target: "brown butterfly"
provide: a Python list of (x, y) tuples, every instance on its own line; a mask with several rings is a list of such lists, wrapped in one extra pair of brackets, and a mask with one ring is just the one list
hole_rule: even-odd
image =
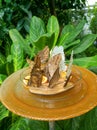
[(50, 81), (58, 67), (59, 67), (60, 62), (62, 57), (61, 58), (61, 54), (58, 54), (50, 58), (46, 65), (45, 69), (43, 70), (45, 70), (45, 74), (49, 81)]
[(58, 67), (52, 77), (50, 81), (49, 82), (49, 86), (47, 87), (52, 88), (57, 84), (57, 83), (60, 77), (59, 71), (59, 67)]
[(35, 61), (35, 64), (31, 71), (30, 76), (30, 78), (28, 82), (28, 86), (38, 87), (41, 86), (42, 81), (42, 77), (43, 73), (42, 75), (41, 65), (41, 61), (39, 56), (37, 55), (35, 58), (34, 63)]
[(28, 82), (28, 86), (39, 87), (41, 86), (42, 82), (42, 78), (44, 71), (43, 70), (44, 66), (43, 66), (46, 61), (48, 60), (49, 56), (49, 49), (47, 46), (35, 56), (34, 61), (34, 65), (31, 71), (30, 78)]
[(50, 51), (49, 50), (48, 46), (47, 45), (44, 49), (37, 54), (40, 58), (42, 64), (43, 63), (44, 63), (48, 60)]
[[(59, 78), (59, 66), (62, 56), (61, 58), (61, 54), (58, 54), (50, 58), (49, 57), (49, 47), (48, 49), (47, 45), (44, 49), (37, 54), (34, 60), (34, 65), (31, 71), (30, 78), (28, 82), (28, 85), (31, 86), (36, 87), (40, 87), (42, 84), (42, 79), (43, 75), (46, 76), (49, 82), (49, 87), (53, 87), (55, 83)], [(40, 66), (44, 65), (44, 67), (42, 67)], [(47, 59), (49, 58), (49, 60)]]

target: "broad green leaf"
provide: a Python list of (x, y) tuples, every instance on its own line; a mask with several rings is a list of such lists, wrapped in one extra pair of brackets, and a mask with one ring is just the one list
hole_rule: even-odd
[[(97, 122), (97, 107), (96, 107), (87, 113), (81, 116), (79, 117), (81, 117), (81, 121), (79, 123), (79, 128), (76, 130), (96, 130), (97, 128), (97, 124), (96, 126)], [(73, 129), (72, 128), (72, 130), (73, 130)]]
[(97, 74), (97, 64), (96, 66), (92, 66), (88, 68), (90, 70), (96, 74)]
[(64, 46), (67, 44), (64, 44), (64, 42), (67, 38), (68, 39), (70, 33), (68, 32), (65, 34), (60, 36), (59, 40), (58, 41), (58, 45), (61, 46), (61, 45)]
[(57, 130), (96, 130), (97, 128), (97, 124), (96, 126), (97, 122), (97, 107), (93, 109), (85, 114), (82, 115), (71, 119), (60, 121), (58, 121), (56, 122), (58, 127), (59, 127), (61, 128)]
[(69, 24), (70, 25), (65, 25), (63, 29), (62, 30), (61, 35), (64, 35), (74, 30), (74, 26)]
[(31, 43), (32, 43), (38, 40), (42, 35), (46, 33), (44, 21), (43, 23), (42, 19), (39, 18), (35, 16), (33, 16), (31, 20), (30, 31), (30, 39)]
[(87, 68), (93, 66), (97, 66), (97, 55), (90, 57), (86, 57), (82, 58), (74, 59), (74, 64)]
[(28, 54), (31, 55), (31, 49), (29, 45), (19, 32), (15, 29), (11, 29), (9, 32), (9, 34), (14, 44), (20, 44), (23, 49), (27, 55)]
[(29, 124), (30, 130), (36, 130), (34, 129), (39, 130), (48, 130), (48, 122), (44, 121), (31, 120), (29, 120)]
[(86, 22), (85, 20), (81, 20), (77, 26), (76, 25), (76, 30), (79, 30), (79, 34), (81, 32)]
[(11, 63), (12, 59), (12, 55), (8, 55), (7, 58), (7, 62)]
[[(85, 21), (83, 20), (78, 25), (74, 27), (75, 28), (71, 27), (71, 26), (67, 25), (67, 27), (66, 26), (63, 28), (62, 34), (59, 39), (58, 45), (63, 45), (64, 46), (64, 44), (68, 44), (71, 42), (79, 35), (79, 33), (82, 31), (83, 27), (84, 27)], [(65, 32), (65, 27), (67, 31)], [(70, 28), (72, 28), (70, 32)], [(68, 28), (68, 29), (67, 29)]]
[(83, 118), (82, 119), (79, 115), (78, 117), (72, 118), (72, 123), (71, 121), (72, 125), (72, 130), (79, 130), (80, 126), (81, 128), (80, 124)]
[[(18, 120), (17, 119), (15, 123), (13, 123), (13, 124), (10, 128), (9, 130), (31, 130), (28, 125), (28, 119), (20, 117)], [(32, 125), (33, 125), (33, 124), (32, 123)], [(36, 128), (35, 127), (35, 129), (36, 129)]]
[(39, 41), (34, 42), (35, 49), (36, 53), (44, 48), (46, 45), (51, 49), (53, 45), (52, 44), (54, 40), (54, 34), (50, 35), (51, 34), (47, 34), (42, 36), (37, 40)]
[(4, 64), (6, 61), (6, 60), (5, 56), (1, 53), (0, 54), (0, 64)]
[(78, 47), (77, 45), (74, 49), (73, 47), (74, 54), (80, 53), (87, 49), (88, 47), (92, 45), (94, 41), (97, 37), (97, 35), (93, 34), (89, 34), (85, 36), (78, 45)]
[[(96, 126), (97, 122), (97, 118), (96, 120), (97, 116), (97, 114), (96, 116), (97, 112), (96, 114), (97, 108), (94, 108), (94, 109), (87, 113), (86, 113), (83, 121), (84, 127), (85, 130), (97, 130), (94, 128), (97, 128), (97, 124)], [(80, 130), (82, 130), (81, 127)], [(88, 125), (87, 126), (87, 124), (88, 124)]]
[(66, 49), (75, 45), (79, 44), (80, 42), (80, 40), (75, 40), (77, 41), (72, 42), (69, 44), (64, 44), (63, 48), (64, 46), (64, 49)]
[(1, 102), (0, 105), (0, 120), (1, 122), (4, 118), (8, 117), (9, 113), (9, 112), (2, 104)]
[(72, 128), (72, 124), (71, 119), (69, 119), (65, 120), (57, 121), (55, 124), (56, 128), (55, 126), (56, 130), (58, 128), (60, 130), (71, 130)]
[(55, 16), (51, 16), (48, 21), (47, 26), (47, 32), (51, 34), (55, 33), (54, 43), (53, 44), (52, 42), (53, 46), (55, 46), (58, 39), (59, 33), (59, 24), (57, 18)]
[(13, 62), (7, 62), (6, 65), (6, 71), (7, 75), (9, 75), (13, 73), (14, 71), (14, 66)]
[(6, 75), (2, 74), (0, 74), (0, 84), (2, 84), (2, 82), (8, 77)]
[(21, 45), (17, 43), (17, 45), (15, 42), (13, 45), (12, 43), (11, 49), (11, 53), (13, 60), (14, 71), (16, 71), (22, 68), (23, 64), (23, 51)]

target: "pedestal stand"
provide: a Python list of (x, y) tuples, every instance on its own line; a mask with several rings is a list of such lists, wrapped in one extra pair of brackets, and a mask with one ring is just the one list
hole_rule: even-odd
[(49, 130), (54, 130), (55, 125), (55, 121), (49, 121)]

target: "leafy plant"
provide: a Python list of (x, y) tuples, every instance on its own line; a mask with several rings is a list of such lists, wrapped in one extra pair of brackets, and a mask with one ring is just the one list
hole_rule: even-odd
[[(50, 47), (51, 50), (55, 45), (60, 46), (60, 45), (64, 47), (64, 51), (66, 55), (67, 60), (70, 55), (72, 50), (74, 51), (74, 64), (88, 68), (95, 67), (96, 66), (97, 55), (96, 55), (89, 57), (84, 53), (85, 50), (90, 47), (96, 38), (97, 36), (96, 34), (89, 34), (85, 36), (80, 38), (80, 34), (83, 29), (85, 22), (84, 20), (80, 21), (80, 23), (79, 24), (74, 26), (70, 24), (63, 27), (62, 31), (61, 33), (57, 18), (55, 16), (51, 16), (48, 21), (46, 26), (43, 20), (38, 17), (34, 16), (31, 19), (30, 27), (28, 33), (24, 38), (21, 34), (17, 29), (11, 29), (9, 32), (10, 37), (12, 41), (12, 43), (7, 47), (6, 51), (8, 51), (7, 54), (7, 58), (1, 51), (0, 56), (0, 84), (2, 84), (3, 80), (9, 75), (14, 72), (26, 66), (27, 66), (25, 58), (28, 57), (31, 59), (33, 59), (36, 53), (45, 47), (46, 45)], [(14, 130), (12, 129), (19, 130), (17, 129), (24, 130), (32, 130), (36, 129), (43, 130), (48, 130), (48, 123), (43, 121), (36, 121), (17, 116), (10, 112), (1, 104), (0, 105), (1, 109), (0, 110), (0, 129), (5, 130)], [(56, 130), (96, 130), (97, 117), (96, 116), (97, 110), (96, 108), (94, 109), (88, 113), (78, 117), (64, 121), (56, 121), (55, 126)], [(88, 125), (87, 126), (87, 121), (92, 122)], [(81, 124), (84, 123), (84, 125)]]

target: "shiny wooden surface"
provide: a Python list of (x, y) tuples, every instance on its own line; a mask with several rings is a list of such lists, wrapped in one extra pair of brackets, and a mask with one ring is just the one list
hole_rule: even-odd
[(2, 85), (0, 89), (0, 97), (1, 101), (8, 109), (14, 113), (19, 115), (25, 117), (32, 119), (43, 120), (50, 120), (48, 121), (55, 120), (59, 120), (66, 119), (78, 116), (87, 112), (93, 108), (97, 105), (97, 76), (88, 70), (80, 67), (76, 67), (81, 71), (82, 75), (82, 79), (80, 83), (81, 84), (78, 84), (73, 88), (67, 91), (62, 93), (49, 96), (50, 95), (44, 96), (46, 95), (38, 95), (30, 93), (27, 89), (23, 87), (23, 85), (20, 80), (20, 75), (23, 71), (24, 69), (19, 70), (19, 71), (14, 73), (5, 80)]

